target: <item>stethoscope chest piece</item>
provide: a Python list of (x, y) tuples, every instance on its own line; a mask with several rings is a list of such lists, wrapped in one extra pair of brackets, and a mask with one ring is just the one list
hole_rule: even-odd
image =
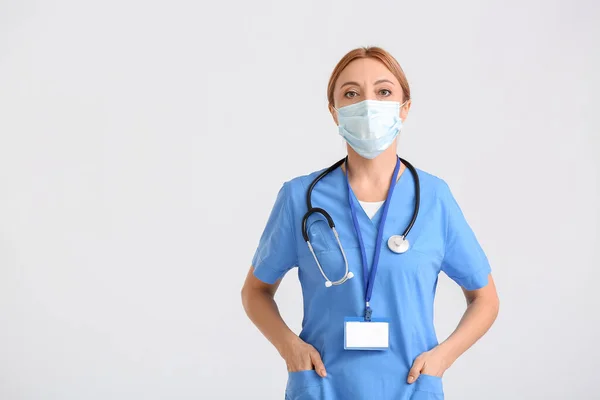
[(398, 254), (405, 253), (409, 248), (410, 247), (408, 239), (401, 235), (392, 235), (388, 240), (388, 246), (391, 251)]

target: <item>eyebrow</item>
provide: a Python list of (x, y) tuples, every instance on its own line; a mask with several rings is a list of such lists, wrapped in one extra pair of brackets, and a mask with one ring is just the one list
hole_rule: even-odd
[[(356, 86), (360, 86), (360, 84), (356, 82), (352, 81), (348, 81), (341, 85), (340, 88), (342, 88), (345, 86), (353, 85)], [(379, 79), (373, 84), (376, 85), (386, 82), (391, 84), (393, 85), (395, 84), (391, 81), (387, 79)]]
[(345, 86), (353, 85), (355, 86), (359, 86), (361, 85), (356, 82), (352, 81), (347, 81), (349, 82), (346, 82), (339, 87), (342, 88)]
[(386, 82), (391, 84), (393, 85), (395, 84), (391, 81), (387, 79), (380, 79), (375, 82), (375, 85)]

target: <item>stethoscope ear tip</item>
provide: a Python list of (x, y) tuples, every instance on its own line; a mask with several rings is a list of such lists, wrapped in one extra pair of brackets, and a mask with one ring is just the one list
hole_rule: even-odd
[(328, 280), (325, 282), (325, 286), (328, 288), (332, 286), (332, 282)]
[(353, 272), (350, 271), (347, 276), (348, 279), (350, 279), (354, 277), (354, 276)]

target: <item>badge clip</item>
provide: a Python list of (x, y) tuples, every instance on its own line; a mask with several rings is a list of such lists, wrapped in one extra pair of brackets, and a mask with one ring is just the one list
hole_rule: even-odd
[(367, 302), (365, 313), (365, 321), (370, 322), (371, 320), (372, 314), (372, 310)]

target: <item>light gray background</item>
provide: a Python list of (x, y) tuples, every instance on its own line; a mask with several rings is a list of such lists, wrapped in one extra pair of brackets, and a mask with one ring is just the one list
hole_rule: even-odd
[[(142, 1), (0, 1), (0, 399), (282, 399), (286, 376), (285, 363), (244, 315), (239, 292), (261, 232), (282, 181), (325, 167), (343, 156), (345, 147), (326, 108), (326, 83), (335, 64), (346, 51), (360, 45), (380, 45), (389, 50), (404, 67), (413, 92), (413, 107), (401, 136), (399, 153), (418, 167), (446, 179), (490, 259), (501, 299), (501, 314), (491, 331), (444, 374), (447, 400), (566, 399), (600, 399), (599, 372), (600, 167), (599, 110), (600, 7), (596, 1), (300, 1), (170, 2)], [(436, 301), (436, 326), (440, 341), (453, 331), (464, 310), (462, 292), (447, 276), (441, 274)], [(296, 331), (301, 327), (301, 294), (295, 270), (285, 278), (277, 298), (284, 317)]]

